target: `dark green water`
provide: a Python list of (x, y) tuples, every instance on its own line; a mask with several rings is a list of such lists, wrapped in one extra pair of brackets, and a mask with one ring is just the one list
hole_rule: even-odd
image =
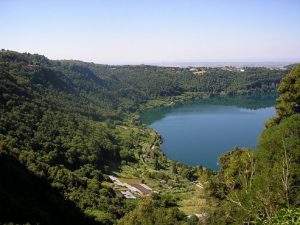
[(259, 136), (267, 119), (271, 117), (275, 114), (275, 110), (273, 106), (275, 102), (275, 96), (259, 98), (250, 97), (246, 98), (221, 98), (198, 102), (191, 103), (174, 107), (162, 108), (158, 108), (145, 112), (142, 116), (142, 121), (158, 132), (163, 138), (162, 149), (170, 159), (176, 160), (191, 165), (202, 165), (212, 169), (218, 169), (218, 160), (219, 156), (237, 146), (244, 147), (255, 147)]

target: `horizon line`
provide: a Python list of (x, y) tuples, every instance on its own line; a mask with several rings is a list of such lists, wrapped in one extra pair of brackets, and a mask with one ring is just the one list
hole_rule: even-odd
[(181, 60), (154, 60), (132, 61), (125, 61), (127, 60), (121, 61), (103, 61), (95, 59), (83, 59), (79, 57), (77, 58), (64, 58), (48, 56), (47, 54), (31, 51), (33, 52), (25, 51), (21, 51), (2, 48), (1, 47), (1, 51), (9, 51), (27, 54), (35, 54), (44, 56), (50, 60), (75, 61), (80, 61), (90, 63), (108, 65), (150, 65), (165, 66), (169, 66), (178, 64), (178, 66), (184, 66), (182, 65), (189, 66), (197, 66), (194, 64), (252, 64), (277, 64), (284, 65), (295, 64), (300, 63), (300, 59), (289, 59), (285, 58), (279, 59), (239, 59), (233, 59), (229, 60), (217, 59), (197, 60), (193, 59), (189, 60), (185, 59)]

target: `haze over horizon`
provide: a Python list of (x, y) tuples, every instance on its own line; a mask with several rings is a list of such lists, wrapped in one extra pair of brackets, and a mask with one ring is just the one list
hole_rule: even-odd
[(81, 2), (67, 0), (63, 1), (11, 0), (2, 0), (0, 4), (2, 11), (0, 18), (1, 33), (0, 38), (0, 48), (18, 51), (42, 54), (52, 59), (74, 59), (109, 64), (142, 64), (217, 62), (300, 62), (300, 45), (298, 24), (300, 20), (300, 1), (295, 0), (277, 1), (266, 0), (240, 1), (234, 0), (229, 3), (221, 0), (202, 1), (135, 1), (131, 0), (127, 1), (116, 0), (106, 1), (97, 1), (93, 0)]

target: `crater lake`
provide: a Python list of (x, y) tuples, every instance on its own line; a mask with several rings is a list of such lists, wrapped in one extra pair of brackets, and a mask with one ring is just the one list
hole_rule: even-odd
[(260, 134), (263, 130), (265, 122), (275, 114), (275, 96), (264, 96), (256, 97), (250, 96), (247, 97), (221, 97), (187, 103), (170, 107), (161, 107), (152, 109), (147, 111), (141, 115), (141, 121), (158, 132), (161, 136), (163, 141), (161, 148), (168, 158), (190, 165), (200, 165), (214, 170), (218, 170), (218, 159), (222, 154), (231, 150), (236, 147), (255, 148)]

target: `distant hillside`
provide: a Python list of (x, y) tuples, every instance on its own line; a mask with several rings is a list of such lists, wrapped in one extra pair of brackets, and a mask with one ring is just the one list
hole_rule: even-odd
[(56, 61), (50, 60), (43, 56), (24, 53), (23, 54), (15, 52), (1, 50), (0, 55), (2, 83), (3, 94), (9, 98), (9, 93), (6, 93), (7, 85), (11, 85), (19, 95), (23, 97), (34, 91), (40, 93), (51, 92), (56, 95), (72, 104), (70, 110), (81, 111), (85, 114), (96, 117), (114, 117), (119, 110), (134, 111), (138, 108), (138, 104), (143, 103), (148, 100), (164, 97), (180, 95), (187, 92), (192, 92), (203, 93), (209, 95), (227, 94), (231, 95), (273, 91), (285, 72), (281, 70), (272, 70), (265, 68), (247, 68), (244, 72), (225, 70), (218, 68), (207, 68), (203, 75), (196, 75), (188, 69), (182, 68), (147, 66), (116, 66), (102, 65), (77, 61)]

